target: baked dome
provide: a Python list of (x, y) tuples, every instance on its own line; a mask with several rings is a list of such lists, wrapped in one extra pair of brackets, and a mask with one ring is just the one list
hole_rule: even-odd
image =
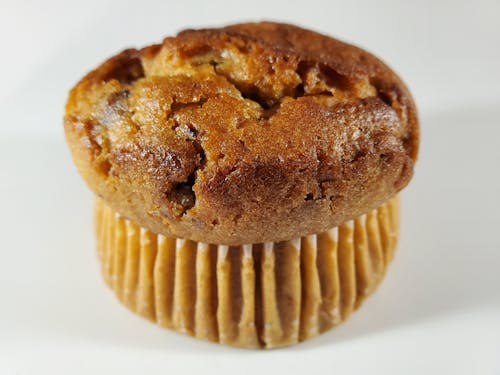
[(405, 85), (384, 63), (365, 51), (332, 38), (291, 25), (264, 22), (234, 25), (218, 29), (187, 30), (156, 45), (139, 50), (129, 49), (111, 58), (83, 78), (70, 92), (64, 121), (67, 140), (77, 167), (92, 190), (116, 211), (140, 225), (157, 233), (208, 243), (233, 245), (286, 240), (323, 231), (378, 207), (407, 185), (412, 175), (418, 147), (418, 124), (415, 106)]

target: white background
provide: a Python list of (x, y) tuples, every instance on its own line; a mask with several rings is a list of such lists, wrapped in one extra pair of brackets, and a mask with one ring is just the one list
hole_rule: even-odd
[[(249, 374), (285, 371), (290, 374), (327, 373), (354, 374), (500, 374), (500, 3), (496, 1), (245, 1), (167, 2), (92, 0), (72, 3), (65, 1), (0, 1), (0, 234), (2, 239), (0, 265), (0, 374), (101, 374), (186, 373)], [(160, 329), (125, 310), (101, 281), (95, 256), (91, 220), (92, 197), (74, 169), (63, 139), (62, 116), (67, 91), (83, 74), (109, 56), (128, 46), (144, 46), (184, 28), (218, 25), (236, 21), (261, 19), (283, 20), (315, 29), (364, 47), (387, 61), (408, 83), (418, 104), (422, 128), (422, 147), (414, 179), (403, 195), (403, 230), (399, 250), (382, 286), (348, 322), (316, 339), (287, 349), (264, 352), (234, 349), (202, 342)]]

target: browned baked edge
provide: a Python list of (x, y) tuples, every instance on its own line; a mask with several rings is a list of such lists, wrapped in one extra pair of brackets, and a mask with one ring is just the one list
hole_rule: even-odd
[(127, 50), (110, 59), (86, 76), (73, 88), (68, 99), (64, 124), (68, 143), (78, 169), (93, 191), (118, 212), (154, 232), (209, 243), (236, 245), (269, 241), (280, 241), (323, 231), (371, 210), (393, 196), (410, 181), (418, 147), (418, 126), (415, 106), (405, 85), (386, 65), (369, 53), (326, 36), (290, 25), (271, 23), (233, 25), (222, 29), (188, 30), (142, 50)]

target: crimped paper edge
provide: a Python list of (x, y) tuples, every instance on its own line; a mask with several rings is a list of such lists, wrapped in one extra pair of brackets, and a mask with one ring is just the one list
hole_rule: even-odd
[(312, 338), (344, 321), (379, 284), (394, 253), (398, 237), (399, 219), (399, 204), (397, 195), (373, 211), (319, 234), (306, 236), (289, 241), (236, 246), (214, 245), (158, 235), (120, 216), (97, 197), (95, 203), (95, 224), (98, 252), (104, 279), (122, 303), (131, 310), (165, 327), (203, 339), (246, 348), (271, 348), (289, 345)]

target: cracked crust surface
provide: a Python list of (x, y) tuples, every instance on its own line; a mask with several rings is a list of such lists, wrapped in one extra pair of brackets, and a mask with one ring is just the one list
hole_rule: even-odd
[(67, 140), (77, 167), (92, 190), (120, 214), (157, 233), (209, 243), (233, 245), (284, 240), (323, 231), (378, 207), (407, 185), (412, 175), (418, 147), (418, 126), (415, 107), (406, 86), (385, 64), (367, 52), (329, 37), (290, 25), (271, 23), (233, 25), (220, 29), (187, 30), (156, 45), (139, 50), (129, 49), (113, 57), (85, 76), (69, 93), (64, 122)]

